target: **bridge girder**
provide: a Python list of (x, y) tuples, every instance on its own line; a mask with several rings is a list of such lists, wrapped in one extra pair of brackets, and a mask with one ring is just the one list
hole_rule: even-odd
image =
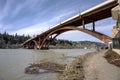
[(30, 41), (31, 42), (25, 43), (29, 45), (26, 46), (30, 46), (30, 45), (33, 41), (35, 45), (33, 46), (36, 46), (37, 49), (41, 49), (43, 46), (44, 44), (46, 48), (47, 47), (51, 44), (50, 43), (49, 41), (46, 45), (47, 40), (49, 37), (50, 36), (56, 34), (52, 39), (51, 41), (52, 41), (58, 36), (63, 33), (68, 31), (77, 30), (91, 35), (92, 36), (96, 37), (97, 38), (105, 43), (106, 43), (112, 40), (112, 38), (106, 35), (99, 32), (98, 32), (91, 30), (80, 28), (72, 26), (68, 26), (66, 27), (60, 28), (53, 31), (44, 36), (43, 40), (41, 42), (40, 39), (39, 35), (38, 38)]
[[(51, 29), (44, 32), (38, 35), (37, 36), (37, 37), (32, 38), (24, 42), (23, 45), (27, 45), (27, 43), (29, 47), (31, 41), (33, 42), (34, 42), (37, 47), (38, 45), (38, 48), (40, 48), (44, 45), (46, 45), (47, 40), (49, 37), (50, 36), (54, 34), (56, 34), (56, 36), (54, 36), (52, 40), (53, 40), (58, 36), (63, 33), (67, 31), (76, 30), (81, 31), (85, 33), (89, 34), (99, 39), (105, 43), (109, 41), (110, 40), (112, 39), (110, 37), (106, 35), (95, 31), (95, 21), (101, 20), (106, 18), (111, 17), (111, 9), (116, 6), (118, 5), (117, 0), (109, 0), (105, 2), (90, 9), (85, 11), (80, 14), (78, 14), (73, 17), (69, 19), (64, 21), (65, 22), (61, 22), (61, 24), (57, 25), (53, 28), (51, 28)], [(85, 25), (90, 23), (93, 23), (93, 30), (89, 30), (85, 28)], [(83, 26), (83, 29), (79, 28), (76, 28), (79, 26)], [(31, 40), (36, 40), (34, 41)]]
[(104, 34), (91, 30), (85, 29), (74, 27), (70, 27), (72, 26), (68, 27), (64, 27), (53, 31), (48, 34), (47, 34), (42, 43), (40, 46), (40, 49), (46, 42), (46, 41), (49, 37), (50, 36), (54, 34), (58, 34), (52, 39), (54, 39), (61, 34), (65, 32), (73, 30), (77, 30), (91, 35), (97, 38), (105, 43), (108, 43), (106, 42), (111, 41), (112, 38)]

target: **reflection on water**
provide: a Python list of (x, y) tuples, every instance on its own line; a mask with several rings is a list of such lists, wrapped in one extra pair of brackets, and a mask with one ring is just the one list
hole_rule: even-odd
[(33, 75), (24, 74), (24, 69), (31, 63), (37, 63), (46, 62), (50, 61), (48, 62), (53, 62), (63, 64), (67, 64), (71, 62), (74, 58), (75, 57), (84, 53), (90, 52), (95, 50), (91, 50), (75, 49), (59, 49), (43, 50), (35, 50), (19, 49), (0, 49), (0, 80), (57, 80), (57, 76), (56, 78), (57, 73), (45, 73), (41, 74)]

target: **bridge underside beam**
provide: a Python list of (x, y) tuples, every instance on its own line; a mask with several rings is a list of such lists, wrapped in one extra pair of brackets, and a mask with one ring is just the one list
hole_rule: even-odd
[[(37, 48), (43, 48), (41, 47), (49, 45), (47, 44), (47, 40), (49, 37), (50, 36), (54, 34), (58, 34), (53, 38), (54, 41), (54, 38), (63, 33), (67, 31), (74, 30), (76, 30), (84, 32), (93, 36), (101, 40), (106, 43), (107, 42), (111, 40), (112, 39), (108, 36), (95, 31), (95, 21), (101, 20), (106, 18), (111, 17), (111, 9), (116, 6), (118, 5), (117, 0), (107, 0), (106, 2), (96, 6), (90, 9), (85, 11), (78, 15), (76, 15), (73, 17), (63, 22), (60, 22), (62, 23), (53, 27), (55, 28), (52, 28), (38, 35), (38, 36), (28, 40), (24, 42), (24, 46), (25, 45), (29, 46), (31, 41), (37, 46), (39, 47)], [(93, 26), (92, 30), (89, 30), (85, 28), (85, 24), (90, 24), (88, 23), (92, 23), (92, 28)], [(81, 28), (76, 28), (79, 26), (83, 26), (82, 30)], [(36, 40), (34, 41), (31, 40)]]
[(43, 41), (41, 45), (39, 46), (42, 47), (46, 42), (46, 41), (49, 37), (50, 36), (54, 34), (58, 34), (53, 38), (55, 38), (59, 35), (67, 31), (76, 30), (89, 34), (99, 39), (105, 43), (106, 43), (111, 40), (111, 37), (108, 36), (98, 32), (91, 30), (85, 29), (74, 27), (65, 27), (63, 28), (58, 29), (54, 31), (53, 31), (46, 36)]
[[(73, 30), (77, 30), (88, 34), (93, 36), (97, 38), (105, 43), (108, 43), (106, 42), (111, 41), (112, 38), (108, 36), (101, 33), (94, 31), (96, 30), (91, 30), (80, 28), (69, 26), (71, 27), (65, 27), (55, 30), (44, 36), (44, 38), (37, 40), (33, 40), (29, 43), (26, 45), (30, 48), (34, 48), (41, 49), (48, 49), (50, 44), (56, 37), (65, 32)], [(49, 38), (52, 34), (53, 35), (56, 34), (50, 41)], [(30, 44), (33, 43), (34, 43), (34, 45)]]

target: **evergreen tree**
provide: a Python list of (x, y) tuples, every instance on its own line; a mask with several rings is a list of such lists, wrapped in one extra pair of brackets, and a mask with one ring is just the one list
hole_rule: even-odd
[[(13, 44), (15, 47), (14, 48), (20, 45), (21, 44), (25, 41), (31, 37), (29, 35), (28, 36), (25, 36), (24, 34), (21, 36), (16, 33), (15, 35), (9, 35), (7, 32), (4, 32), (3, 34), (0, 33), (0, 48), (13, 48)], [(16, 45), (16, 46), (15, 45)]]
[(6, 46), (5, 42), (1, 37), (0, 39), (0, 48), (5, 48)]

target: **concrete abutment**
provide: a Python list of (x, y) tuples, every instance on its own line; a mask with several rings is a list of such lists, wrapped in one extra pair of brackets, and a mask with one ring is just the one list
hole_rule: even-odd
[(115, 26), (113, 26), (112, 33), (112, 44), (114, 49), (120, 49), (120, 0), (118, 0), (119, 5), (115, 6), (117, 7), (112, 8), (111, 13), (112, 11), (112, 18), (117, 21), (116, 22)]

